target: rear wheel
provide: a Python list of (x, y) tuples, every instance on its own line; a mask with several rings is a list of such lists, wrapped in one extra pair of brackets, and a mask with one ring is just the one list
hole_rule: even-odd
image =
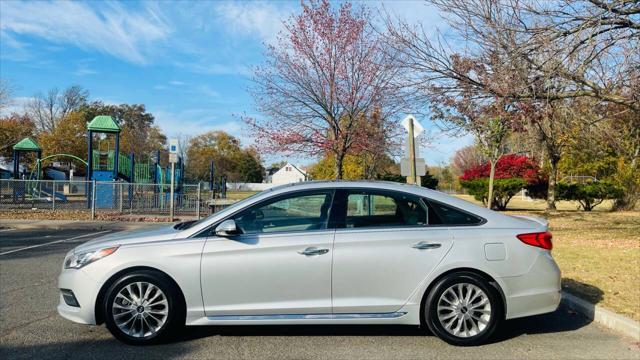
[(433, 288), (426, 299), (425, 308), (425, 320), (428, 327), (436, 336), (453, 345), (464, 346), (477, 345), (486, 341), (495, 331), (503, 316), (502, 304), (497, 290), (485, 280), (473, 273), (464, 272), (450, 274), (441, 279)]
[(171, 280), (165, 275), (158, 272), (145, 270), (124, 275), (119, 279), (108, 289), (105, 297), (104, 308), (105, 320), (107, 327), (114, 336), (125, 343), (136, 345), (155, 343), (165, 340), (174, 334), (178, 328), (184, 325), (185, 311), (183, 302), (179, 291)]

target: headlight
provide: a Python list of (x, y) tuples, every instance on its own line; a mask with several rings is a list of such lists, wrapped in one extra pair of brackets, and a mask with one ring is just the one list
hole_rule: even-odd
[(91, 251), (76, 253), (72, 254), (65, 259), (64, 266), (65, 269), (79, 269), (89, 264), (114, 253), (118, 249), (118, 245), (114, 247), (104, 248)]

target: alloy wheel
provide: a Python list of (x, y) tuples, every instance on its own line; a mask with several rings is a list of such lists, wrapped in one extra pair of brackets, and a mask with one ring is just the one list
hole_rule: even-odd
[(481, 289), (477, 286), (469, 283), (459, 283), (451, 286), (444, 291), (437, 302), (437, 311), (438, 319), (443, 328), (449, 333), (457, 337), (467, 338), (478, 335), (484, 331), (489, 323), (492, 315), (491, 304), (488, 295)]
[(160, 330), (167, 320), (169, 313), (169, 308), (167, 298), (161, 289), (153, 284), (139, 281), (140, 282), (131, 283), (122, 288), (115, 297), (112, 304), (112, 312), (113, 320), (121, 331), (130, 336), (138, 338), (144, 338), (155, 334)]

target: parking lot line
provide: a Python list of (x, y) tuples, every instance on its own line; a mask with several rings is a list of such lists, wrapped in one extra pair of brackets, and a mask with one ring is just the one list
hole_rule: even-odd
[(81, 235), (74, 237), (66, 239), (58, 240), (42, 244), (34, 245), (18, 249), (8, 251), (1, 253), (0, 252), (0, 256), (21, 251), (40, 247), (57, 243), (65, 242), (67, 241), (79, 239), (84, 237), (93, 236), (109, 232), (111, 232), (111, 230), (106, 230), (104, 231), (100, 231), (100, 232)]

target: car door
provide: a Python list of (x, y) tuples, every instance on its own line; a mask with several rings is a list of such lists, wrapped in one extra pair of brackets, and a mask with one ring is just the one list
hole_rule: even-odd
[(420, 198), (406, 193), (386, 191), (360, 190), (339, 190), (336, 194), (334, 217), (332, 221), (337, 227), (335, 235), (332, 274), (332, 296), (334, 313), (387, 313), (399, 310), (452, 246), (452, 238), (448, 229), (444, 227), (428, 226), (428, 208)]
[(290, 193), (263, 201), (228, 217), (235, 220), (237, 228), (241, 231), (240, 235), (229, 237), (209, 237), (203, 249), (201, 269), (201, 284), (206, 316), (252, 315), (322, 314), (331, 312), (331, 264), (334, 230), (327, 227), (333, 195), (333, 190)]

